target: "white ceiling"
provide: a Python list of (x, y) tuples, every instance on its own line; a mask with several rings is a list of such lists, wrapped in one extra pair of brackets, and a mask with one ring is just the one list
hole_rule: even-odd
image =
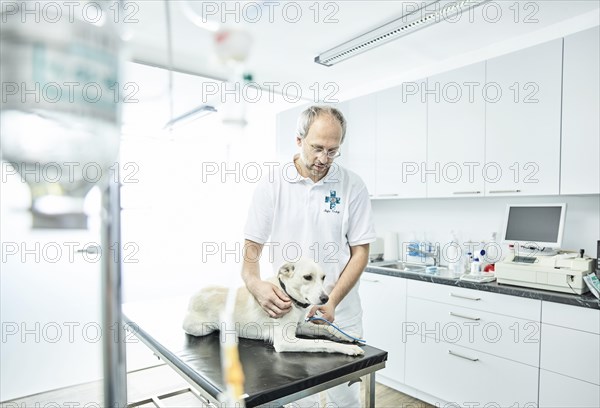
[[(330, 67), (324, 67), (313, 62), (315, 56), (370, 29), (403, 15), (411, 7), (424, 4), (424, 1), (372, 1), (272, 2), (272, 22), (264, 2), (237, 2), (240, 13), (224, 14), (223, 1), (204, 2), (205, 6), (218, 7), (217, 15), (225, 19), (225, 28), (245, 28), (253, 36), (253, 44), (246, 68), (258, 83), (277, 82), (275, 90), (279, 92), (287, 82), (301, 84), (304, 99), (314, 99), (314, 89), (318, 89), (321, 100), (332, 90), (336, 98), (342, 100), (474, 62), (563, 36), (600, 24), (600, 0), (564, 1), (555, 0), (537, 1), (501, 1), (495, 0), (474, 10), (472, 14), (461, 16), (457, 23), (442, 22)], [(193, 24), (182, 10), (182, 0), (170, 2), (175, 68), (218, 78), (226, 78), (231, 71), (219, 63), (214, 55), (213, 34)], [(134, 60), (167, 66), (167, 40), (164, 1), (138, 1), (139, 10), (129, 10), (138, 22), (129, 24), (132, 36), (129, 47)], [(249, 22), (256, 5), (262, 6), (262, 15), (258, 22)], [(187, 3), (196, 11), (202, 11), (202, 2), (193, 0)], [(292, 22), (297, 5), (301, 5), (302, 15), (296, 23)], [(229, 10), (235, 10), (236, 2), (226, 2)], [(327, 15), (338, 22), (325, 22)], [(245, 3), (252, 3), (254, 8), (246, 8)], [(320, 15), (314, 18), (317, 7)]]

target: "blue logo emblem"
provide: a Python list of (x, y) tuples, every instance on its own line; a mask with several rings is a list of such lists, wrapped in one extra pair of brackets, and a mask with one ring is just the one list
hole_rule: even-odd
[(340, 198), (336, 196), (336, 191), (332, 190), (330, 191), (330, 195), (325, 197), (325, 202), (330, 204), (329, 208), (333, 210), (337, 206), (335, 205), (340, 204), (341, 199)]

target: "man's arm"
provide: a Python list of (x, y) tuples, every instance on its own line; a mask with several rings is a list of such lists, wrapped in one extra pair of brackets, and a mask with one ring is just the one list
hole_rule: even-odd
[(262, 307), (271, 317), (278, 318), (288, 313), (291, 309), (291, 300), (277, 287), (271, 283), (261, 280), (259, 261), (262, 251), (263, 245), (249, 240), (245, 240), (243, 258), (242, 277), (248, 289)]
[(333, 323), (335, 316), (335, 309), (355, 285), (359, 279), (368, 262), (369, 248), (369, 244), (350, 246), (351, 257), (343, 271), (329, 296), (329, 301), (325, 305), (318, 307), (314, 307), (309, 314), (309, 317), (313, 316), (316, 310), (320, 310), (322, 317)]

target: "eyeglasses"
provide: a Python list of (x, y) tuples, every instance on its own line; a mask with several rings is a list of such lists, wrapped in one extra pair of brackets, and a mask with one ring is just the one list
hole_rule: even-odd
[(312, 148), (312, 153), (317, 156), (321, 156), (324, 152), (328, 159), (334, 159), (340, 156), (342, 154), (341, 153), (338, 148), (330, 150), (327, 150), (321, 147), (316, 147), (312, 145), (308, 145)]

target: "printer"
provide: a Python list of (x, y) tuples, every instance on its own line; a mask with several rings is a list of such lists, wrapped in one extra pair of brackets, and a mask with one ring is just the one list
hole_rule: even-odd
[(498, 283), (519, 286), (569, 293), (583, 294), (589, 290), (582, 277), (593, 272), (594, 258), (580, 257), (579, 253), (565, 251), (553, 256), (521, 256), (513, 255), (507, 256), (503, 261), (495, 263), (495, 275)]
[(584, 250), (577, 252), (560, 250), (562, 243), (566, 213), (566, 203), (559, 203), (535, 204), (507, 204), (502, 240), (505, 244), (510, 244), (514, 249), (500, 262), (495, 262), (495, 275), (498, 283), (555, 291), (573, 294), (581, 294), (589, 290), (583, 279), (587, 274), (592, 273), (594, 268), (594, 259), (583, 256)]

